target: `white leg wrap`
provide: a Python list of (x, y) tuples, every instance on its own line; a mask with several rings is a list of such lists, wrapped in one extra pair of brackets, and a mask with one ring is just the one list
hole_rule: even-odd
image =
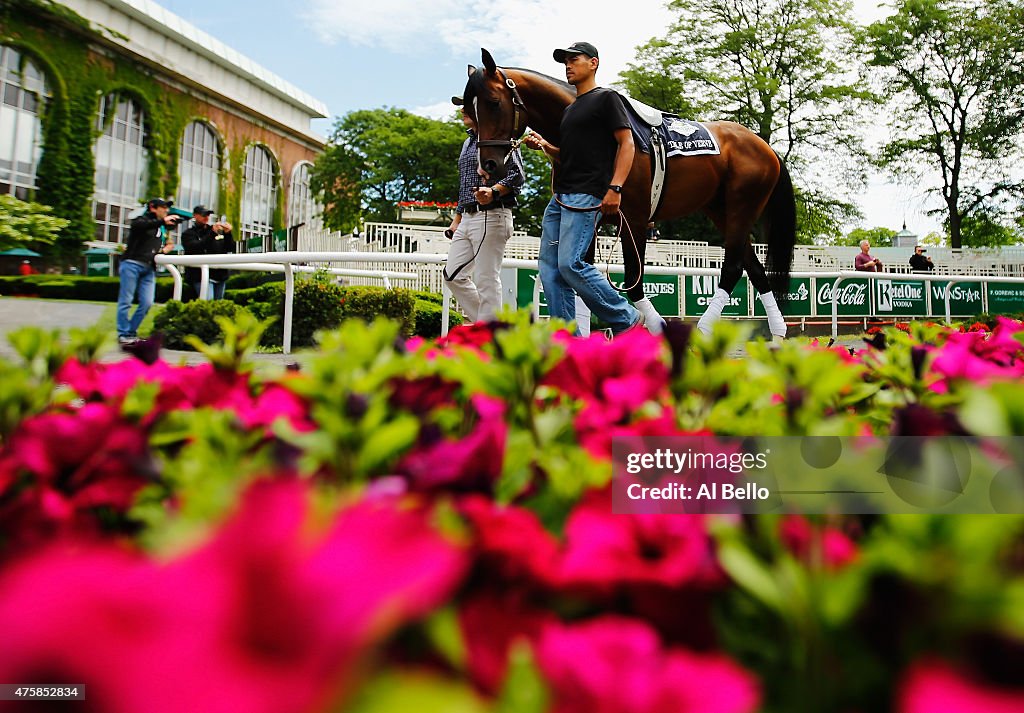
[(577, 294), (575, 297), (575, 303), (577, 330), (580, 337), (586, 338), (590, 336), (591, 332), (591, 312), (589, 308)]
[(785, 321), (773, 293), (770, 292), (759, 295), (766, 312), (769, 328), (772, 335), (781, 339), (786, 337), (787, 327)]
[(713, 324), (719, 320), (725, 307), (728, 303), (729, 298), (729, 294), (719, 287), (711, 300), (706, 310), (698, 322), (697, 327), (700, 331), (706, 335), (711, 334)]
[(651, 334), (656, 336), (661, 334), (664, 329), (665, 321), (657, 311), (649, 299), (646, 297), (634, 303), (635, 308), (643, 315), (645, 326)]

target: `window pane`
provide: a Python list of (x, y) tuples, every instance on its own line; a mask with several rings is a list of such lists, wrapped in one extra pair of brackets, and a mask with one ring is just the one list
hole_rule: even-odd
[(40, 112), (49, 95), (42, 72), (30, 58), (23, 59), (21, 53), (0, 44), (0, 79), (5, 80), (0, 86), (3, 101), (0, 105), (0, 174), (4, 179), (0, 193), (11, 194), (21, 197), (27, 197), (35, 187), (35, 175), (42, 150)]

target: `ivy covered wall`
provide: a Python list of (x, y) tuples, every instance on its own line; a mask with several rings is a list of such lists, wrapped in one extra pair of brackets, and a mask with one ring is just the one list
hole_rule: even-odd
[(256, 141), (270, 145), (279, 159), (278, 208), (274, 213), (274, 229), (285, 228), (284, 201), (291, 169), (297, 161), (315, 159), (315, 152), (260, 125), (258, 121), (246, 121), (166, 83), (148, 66), (112, 52), (98, 51), (104, 30), (90, 27), (90, 23), (67, 8), (47, 0), (0, 0), (0, 41), (26, 55), (44, 72), (52, 96), (43, 113), (43, 153), (38, 167), (35, 200), (52, 206), (55, 214), (71, 221), (53, 248), (59, 255), (79, 254), (82, 242), (93, 238), (95, 227), (91, 213), (95, 170), (93, 146), (100, 133), (96, 126), (101, 97), (114, 91), (131, 96), (140, 104), (145, 116), (145, 143), (149, 160), (146, 196), (174, 196), (178, 182), (178, 162), (184, 129), (191, 120), (204, 119), (219, 132), (222, 147), (220, 207), (230, 221), (238, 227), (241, 207), (242, 169), (246, 147)]

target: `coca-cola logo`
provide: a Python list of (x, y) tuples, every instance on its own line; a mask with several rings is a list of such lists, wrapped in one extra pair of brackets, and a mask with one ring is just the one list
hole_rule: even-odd
[[(866, 306), (867, 288), (865, 284), (847, 284), (839, 286), (837, 302), (841, 305), (856, 306)], [(833, 287), (832, 283), (825, 283), (819, 289), (817, 299), (819, 304), (830, 304), (833, 300)]]

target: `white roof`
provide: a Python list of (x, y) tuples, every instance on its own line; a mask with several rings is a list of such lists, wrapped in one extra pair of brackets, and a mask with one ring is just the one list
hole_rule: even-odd
[(171, 39), (231, 70), (294, 105), (308, 111), (311, 117), (323, 118), (328, 116), (328, 109), (324, 103), (279, 77), (249, 58), (208, 34), (151, 0), (100, 0), (108, 5), (137, 19)]

